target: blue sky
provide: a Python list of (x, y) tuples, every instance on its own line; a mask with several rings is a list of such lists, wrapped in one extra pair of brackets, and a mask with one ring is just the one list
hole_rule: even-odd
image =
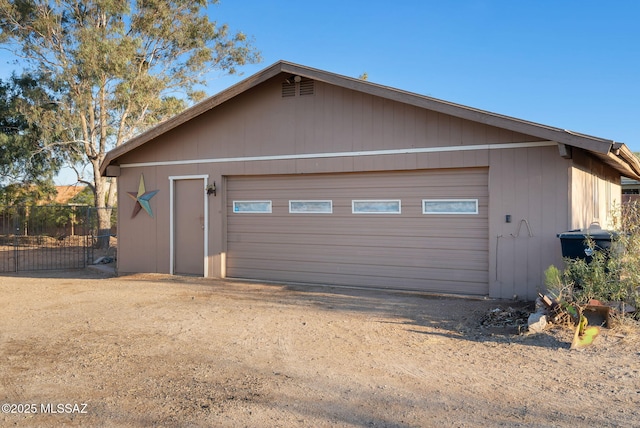
[[(263, 63), (242, 68), (246, 77), (281, 59), (353, 77), (368, 73), (369, 81), (506, 115), (623, 142), (635, 151), (640, 151), (640, 2), (632, 0), (613, 1), (567, 0), (488, 0), (338, 1), (306, 2), (250, 0), (222, 0), (219, 5), (211, 7), (210, 17), (253, 36), (263, 56)], [(236, 76), (211, 80), (210, 91), (215, 93), (242, 79)]]
[(626, 143), (633, 151), (640, 152), (640, 2), (633, 0), (592, 1), (588, 0), (399, 0), (392, 1), (328, 0), (320, 2), (249, 0), (222, 0), (208, 10), (212, 19), (252, 36), (263, 57), (263, 63), (242, 67), (243, 76), (221, 76), (214, 73), (209, 80), (208, 93), (212, 95), (281, 59), (352, 77), (367, 73), (369, 81), (481, 109)]

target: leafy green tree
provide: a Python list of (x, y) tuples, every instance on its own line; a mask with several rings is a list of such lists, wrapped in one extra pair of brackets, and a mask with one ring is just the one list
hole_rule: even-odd
[(20, 111), (29, 103), (40, 103), (42, 114), (55, 116), (55, 106), (31, 76), (25, 75), (20, 77), (14, 76), (4, 82), (0, 80), (0, 192), (15, 195), (18, 188), (22, 189), (23, 194), (30, 193), (37, 200), (37, 192), (42, 193), (45, 198), (52, 188), (53, 177), (59, 168), (61, 159), (59, 152), (46, 150), (40, 127), (26, 118)]
[(80, 192), (75, 196), (69, 200), (70, 205), (71, 204), (86, 205), (90, 206), (95, 205), (94, 196), (93, 192), (92, 192), (90, 187), (87, 186)]
[(0, 210), (7, 207), (19, 205), (35, 205), (43, 201), (49, 200), (51, 196), (55, 194), (55, 187), (53, 182), (41, 182), (37, 184), (13, 183), (4, 186), (0, 186)]
[[(226, 73), (235, 73), (238, 66), (259, 61), (259, 56), (251, 41), (241, 32), (232, 34), (227, 26), (210, 21), (206, 12), (217, 0), (142, 0), (134, 2), (127, 0), (0, 0), (0, 43), (19, 57), (55, 101), (57, 107), (55, 121), (46, 120), (40, 109), (33, 105), (24, 109), (25, 116), (40, 127), (50, 148), (61, 148), (68, 162), (76, 168), (79, 180), (92, 187), (97, 208), (114, 205), (115, 201), (115, 182), (99, 175), (99, 166), (106, 152), (153, 125), (174, 115), (192, 103), (203, 99), (204, 74), (214, 70)], [(98, 208), (100, 229), (110, 229), (110, 215), (108, 210)], [(84, 176), (83, 167), (88, 167), (90, 178)]]

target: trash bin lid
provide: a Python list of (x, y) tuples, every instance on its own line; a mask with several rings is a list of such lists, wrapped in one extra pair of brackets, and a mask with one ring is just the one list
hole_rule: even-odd
[(590, 237), (595, 240), (609, 240), (618, 236), (618, 233), (614, 231), (602, 230), (573, 230), (557, 234), (557, 237), (561, 239), (569, 239), (584, 240)]

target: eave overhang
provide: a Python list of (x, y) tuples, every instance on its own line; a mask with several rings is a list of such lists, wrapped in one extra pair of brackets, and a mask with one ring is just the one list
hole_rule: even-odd
[(606, 154), (596, 153), (592, 154), (604, 163), (610, 166), (620, 173), (623, 176), (640, 181), (640, 161), (626, 145), (619, 143), (614, 143), (610, 152)]
[(287, 76), (299, 76), (410, 105), (471, 121), (537, 137), (543, 140), (548, 140), (589, 151), (627, 177), (640, 179), (640, 163), (625, 145), (613, 141), (519, 119), (445, 101), (369, 82), (283, 61), (280, 61), (261, 71), (146, 131), (107, 153), (100, 167), (100, 174), (107, 175), (107, 166), (118, 164), (118, 158), (148, 142), (256, 86), (280, 74)]

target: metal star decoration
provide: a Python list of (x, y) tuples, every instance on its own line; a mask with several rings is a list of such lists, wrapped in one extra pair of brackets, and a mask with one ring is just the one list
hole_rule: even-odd
[(140, 181), (137, 193), (135, 192), (127, 192), (131, 198), (135, 200), (136, 202), (131, 218), (133, 218), (138, 214), (141, 209), (145, 210), (149, 216), (153, 218), (153, 213), (150, 204), (150, 199), (160, 190), (156, 190), (147, 192), (145, 186), (143, 175), (141, 173)]

